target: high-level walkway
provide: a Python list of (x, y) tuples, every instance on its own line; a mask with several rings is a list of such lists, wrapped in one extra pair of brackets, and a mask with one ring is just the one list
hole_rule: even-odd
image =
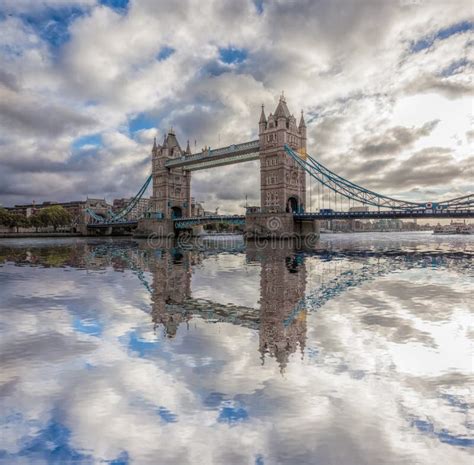
[(193, 171), (254, 160), (258, 160), (260, 149), (259, 140), (252, 140), (252, 141), (231, 145), (216, 149), (209, 149), (196, 153), (168, 161), (164, 164), (168, 168), (183, 168), (190, 171)]

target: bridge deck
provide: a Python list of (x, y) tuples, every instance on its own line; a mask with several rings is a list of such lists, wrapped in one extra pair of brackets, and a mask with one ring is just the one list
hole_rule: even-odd
[(123, 228), (130, 227), (136, 227), (139, 221), (135, 220), (133, 221), (124, 221), (122, 222), (118, 221), (114, 222), (92, 223), (88, 223), (87, 226), (88, 228), (97, 229), (102, 229), (110, 227), (119, 227)]
[(474, 210), (461, 209), (451, 210), (445, 209), (441, 210), (423, 209), (415, 210), (389, 210), (358, 212), (344, 211), (322, 212), (316, 212), (298, 213), (294, 215), (295, 219), (300, 220), (313, 220), (350, 219), (388, 219), (433, 218), (474, 218)]
[(245, 215), (215, 215), (211, 216), (207, 216), (184, 218), (179, 218), (174, 220), (176, 229), (185, 229), (190, 227), (196, 225), (211, 223), (221, 222), (233, 224), (245, 224)]
[(166, 167), (171, 168), (180, 167), (190, 171), (194, 171), (208, 168), (249, 161), (259, 159), (259, 149), (260, 151), (259, 139), (247, 142), (228, 146), (216, 149), (204, 151), (179, 158), (170, 160), (166, 162)]
[[(395, 210), (356, 212), (345, 211), (296, 213), (294, 216), (295, 220), (303, 221), (306, 220), (327, 220), (350, 219), (404, 219), (427, 218), (451, 218), (455, 219), (470, 218), (474, 218), (474, 210), (462, 209), (451, 210), (445, 209), (441, 210), (422, 209), (418, 210)], [(234, 224), (245, 224), (246, 217), (243, 215), (215, 215), (211, 216), (207, 216), (183, 218), (178, 218), (174, 219), (176, 229), (185, 229), (196, 225), (209, 223), (224, 222)], [(126, 222), (115, 222), (93, 223), (88, 224), (88, 228), (127, 227), (133, 227), (137, 226), (137, 221), (128, 221)]]

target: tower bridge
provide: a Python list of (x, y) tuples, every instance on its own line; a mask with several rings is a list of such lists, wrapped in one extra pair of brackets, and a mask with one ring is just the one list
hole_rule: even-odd
[[(88, 229), (109, 232), (115, 228), (136, 229), (138, 234), (169, 237), (196, 226), (212, 222), (226, 222), (244, 224), (247, 238), (305, 236), (319, 234), (319, 220), (343, 219), (422, 218), (474, 218), (474, 195), (467, 195), (444, 201), (433, 201), (419, 202), (398, 199), (372, 191), (356, 184), (333, 172), (307, 153), (306, 142), (306, 125), (302, 111), (299, 123), (291, 113), (282, 94), (274, 112), (266, 116), (263, 105), (258, 123), (259, 139), (212, 149), (208, 148), (192, 154), (188, 141), (186, 148), (182, 149), (175, 133), (171, 130), (165, 135), (162, 143), (158, 144), (155, 139), (152, 149), (152, 172), (135, 197), (120, 211), (116, 213), (109, 212), (105, 218), (89, 211)], [(212, 217), (196, 217), (192, 215), (191, 202), (191, 172), (252, 160), (260, 160), (260, 206), (248, 208), (245, 215), (216, 215)], [(308, 178), (318, 185), (318, 198), (322, 199), (322, 207), (312, 212), (307, 207), (306, 184)], [(133, 210), (150, 184), (153, 190), (148, 209), (139, 219), (131, 219)]]

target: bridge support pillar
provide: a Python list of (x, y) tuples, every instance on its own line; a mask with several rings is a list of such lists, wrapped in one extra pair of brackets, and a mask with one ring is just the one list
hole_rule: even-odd
[(245, 235), (248, 240), (269, 239), (294, 239), (315, 242), (319, 237), (319, 222), (315, 220), (295, 220), (292, 213), (248, 213), (246, 216)]
[(174, 227), (174, 223), (172, 219), (161, 219), (143, 218), (138, 221), (138, 226), (136, 231), (134, 235), (140, 237), (148, 237), (152, 235), (156, 237), (170, 238), (176, 235)]
[(246, 217), (245, 232), (247, 239), (272, 238), (278, 238), (282, 239), (294, 237), (294, 222), (292, 213), (247, 213)]
[(315, 239), (319, 239), (320, 229), (319, 221), (317, 220), (307, 219), (309, 220), (295, 220), (294, 227), (295, 225), (295, 231), (296, 235), (302, 238), (306, 239), (310, 238)]
[(194, 237), (198, 237), (204, 234), (205, 233), (203, 225), (196, 225), (192, 227), (192, 236)]
[(83, 236), (87, 236), (96, 235), (92, 233), (90, 229), (89, 230), (86, 223), (82, 223), (84, 224), (78, 224), (76, 227), (77, 232)]

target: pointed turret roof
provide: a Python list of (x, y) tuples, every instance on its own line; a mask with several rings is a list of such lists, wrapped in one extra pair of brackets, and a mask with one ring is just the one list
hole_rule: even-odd
[(259, 123), (266, 123), (267, 121), (264, 110), (264, 105), (262, 104), (261, 114), (260, 118)]
[(187, 154), (191, 154), (190, 143), (189, 145), (189, 140), (187, 140), (187, 144), (186, 151)]
[(301, 110), (301, 116), (299, 124), (300, 129), (301, 128), (306, 127), (306, 126), (304, 118), (303, 110)]
[(170, 128), (166, 137), (163, 144), (163, 148), (167, 148), (170, 149), (174, 147), (178, 147), (179, 150), (181, 150), (179, 143), (174, 132), (172, 128)]
[(280, 117), (288, 118), (290, 117), (290, 113), (285, 100), (283, 93), (280, 97), (279, 102), (275, 111), (274, 115), (275, 119), (282, 118)]
[(155, 138), (154, 136), (154, 140), (152, 150), (155, 151), (157, 150), (156, 136)]

